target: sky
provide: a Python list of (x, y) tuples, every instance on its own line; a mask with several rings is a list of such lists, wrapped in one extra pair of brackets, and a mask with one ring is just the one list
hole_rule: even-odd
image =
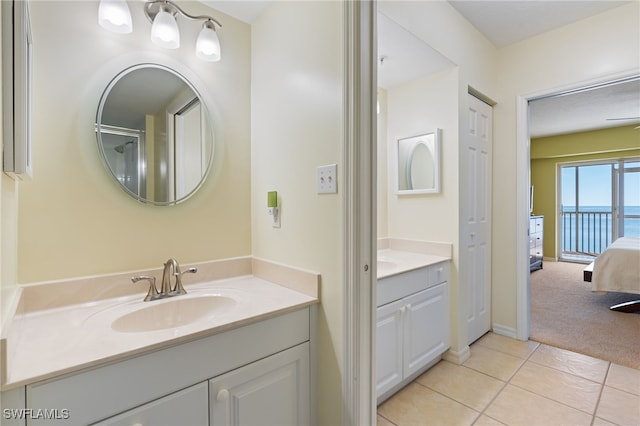
[[(579, 167), (579, 201), (580, 205), (589, 206), (609, 206), (611, 203), (612, 181), (611, 170), (611, 165), (592, 165)], [(626, 206), (640, 206), (640, 172), (636, 172), (630, 173), (628, 171), (625, 175), (625, 191), (624, 198)], [(562, 203), (566, 206), (575, 206), (575, 167), (564, 167), (561, 169), (562, 183)]]

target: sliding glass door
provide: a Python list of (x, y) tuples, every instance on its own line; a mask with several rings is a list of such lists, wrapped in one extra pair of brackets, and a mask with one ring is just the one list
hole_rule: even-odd
[(640, 161), (635, 160), (615, 160), (593, 163), (580, 163), (561, 165), (559, 170), (560, 180), (560, 224), (561, 260), (590, 261), (620, 236), (640, 236)]
[(640, 161), (626, 161), (620, 163), (616, 169), (617, 179), (619, 189), (618, 192), (620, 194), (618, 216), (618, 236), (636, 237), (640, 237)]

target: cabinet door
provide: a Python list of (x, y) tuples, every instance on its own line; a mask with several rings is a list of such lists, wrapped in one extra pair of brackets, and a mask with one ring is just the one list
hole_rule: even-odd
[(378, 307), (376, 313), (376, 394), (378, 397), (402, 381), (403, 377), (403, 370), (402, 366), (403, 362), (402, 353), (403, 340), (402, 312), (405, 306), (405, 298), (401, 300)]
[(449, 309), (448, 292), (448, 283), (444, 283), (405, 298), (404, 329), (404, 361), (403, 365), (405, 377), (409, 376), (442, 354), (449, 346), (449, 322), (448, 313)]
[(210, 380), (209, 385), (210, 405), (210, 421), (212, 426), (247, 426), (251, 425), (274, 426), (304, 425), (310, 423), (309, 349), (307, 342)]
[(139, 407), (97, 423), (93, 426), (119, 425), (117, 426), (132, 425), (142, 426), (146, 425), (161, 426), (173, 426), (177, 425), (186, 426), (202, 426), (209, 423), (207, 382), (204, 382), (143, 405)]

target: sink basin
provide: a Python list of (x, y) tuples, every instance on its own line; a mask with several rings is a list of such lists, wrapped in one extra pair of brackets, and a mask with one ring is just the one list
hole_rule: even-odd
[(111, 323), (112, 329), (119, 332), (144, 332), (168, 329), (187, 325), (209, 316), (219, 314), (228, 310), (237, 304), (233, 298), (217, 295), (204, 295), (190, 298), (180, 296), (159, 301), (147, 302), (147, 306), (121, 316)]
[(377, 267), (379, 271), (382, 271), (391, 269), (397, 267), (396, 263), (390, 260), (382, 258), (378, 258), (377, 261)]

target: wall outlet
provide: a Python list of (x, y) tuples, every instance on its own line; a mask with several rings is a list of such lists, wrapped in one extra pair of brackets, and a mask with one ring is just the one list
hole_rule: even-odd
[(317, 169), (317, 194), (333, 193), (337, 193), (337, 164), (330, 164), (332, 165), (320, 166)]

